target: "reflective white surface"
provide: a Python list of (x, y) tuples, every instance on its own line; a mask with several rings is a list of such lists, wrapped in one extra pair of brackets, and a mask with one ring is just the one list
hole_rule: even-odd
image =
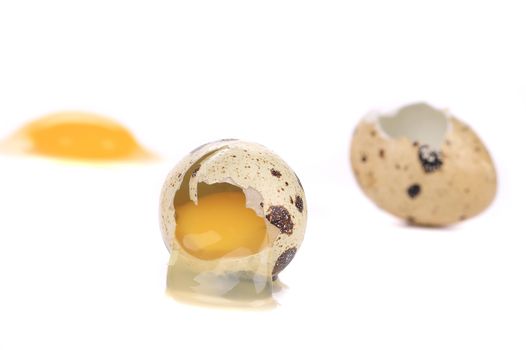
[[(131, 129), (145, 146), (165, 156), (160, 163), (93, 167), (0, 155), (0, 349), (52, 348), (57, 349), (125, 348), (132, 349), (215, 348), (254, 349), (315, 347), (357, 349), (525, 349), (526, 309), (524, 207), (526, 173), (522, 164), (526, 107), (525, 24), (519, 1), (469, 2), (374, 1), (361, 3), (344, 1), (215, 1), (193, 2), (149, 1), (131, 5), (129, 1), (18, 1), (0, 3), (0, 139), (33, 118), (58, 110), (79, 109), (113, 116)], [(201, 143), (225, 137), (236, 137), (262, 143), (284, 158), (301, 178), (309, 203), (309, 221), (304, 245), (281, 277), (288, 287), (279, 298), (280, 306), (264, 313), (200, 308), (175, 302), (165, 295), (168, 256), (158, 228), (158, 198), (163, 179), (176, 161)], [(471, 125), (483, 139), (497, 162), (500, 188), (495, 204), (482, 216), (445, 230), (410, 228), (375, 208), (359, 190), (349, 168), (348, 149), (353, 127), (371, 108), (424, 100), (449, 109)]]

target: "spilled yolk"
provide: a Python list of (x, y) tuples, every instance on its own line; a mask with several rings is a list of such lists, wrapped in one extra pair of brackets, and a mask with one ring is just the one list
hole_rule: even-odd
[(18, 136), (26, 141), (29, 145), (31, 153), (49, 156), (89, 160), (114, 160), (125, 159), (148, 154), (141, 147), (130, 132), (126, 128), (111, 120), (94, 114), (79, 112), (64, 112), (51, 115), (35, 121), (29, 124), (22, 129)]
[(244, 194), (240, 192), (225, 192), (212, 194), (199, 198), (198, 205), (190, 201), (176, 207), (176, 238), (182, 247), (190, 254), (200, 259), (207, 260), (217, 259), (225, 256), (232, 257), (240, 257), (254, 254), (262, 250), (267, 244), (266, 222), (251, 209), (246, 208)]

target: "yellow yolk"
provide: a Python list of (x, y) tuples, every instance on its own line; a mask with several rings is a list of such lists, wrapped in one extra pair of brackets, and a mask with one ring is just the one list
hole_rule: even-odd
[(111, 120), (97, 115), (79, 112), (64, 112), (51, 115), (32, 122), (22, 129), (18, 137), (24, 138), (29, 144), (31, 153), (50, 156), (92, 160), (112, 160), (125, 159), (140, 155), (144, 155), (148, 152), (143, 150), (133, 136), (127, 129)]
[(176, 206), (176, 238), (181, 246), (190, 254), (200, 259), (207, 260), (217, 259), (225, 256), (232, 257), (240, 257), (254, 254), (262, 250), (268, 244), (265, 221), (252, 210), (246, 207), (244, 194), (240, 192), (225, 192), (212, 194), (199, 198), (197, 206), (192, 201)]

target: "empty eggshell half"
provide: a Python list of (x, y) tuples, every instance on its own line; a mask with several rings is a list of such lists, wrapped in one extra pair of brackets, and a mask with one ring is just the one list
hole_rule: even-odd
[(496, 195), (497, 181), (496, 171), (489, 153), (481, 140), (470, 127), (451, 115), (448, 111), (436, 109), (425, 103), (415, 103), (401, 108), (393, 113), (371, 113), (360, 122), (354, 133), (351, 146), (351, 157), (352, 169), (359, 184), (367, 196), (381, 208), (413, 224), (428, 226), (444, 226), (475, 216), (488, 207)]
[[(244, 272), (268, 275), (270, 269), (273, 279), (290, 263), (302, 242), (306, 228), (307, 212), (305, 196), (301, 183), (292, 169), (279, 157), (261, 145), (232, 139), (228, 139), (209, 143), (197, 148), (185, 157), (170, 171), (162, 189), (160, 204), (160, 213), (161, 229), (165, 245), (172, 254), (176, 252), (188, 267), (201, 271), (210, 270), (217, 272)], [(265, 220), (268, 238), (268, 247), (254, 254), (241, 257), (223, 257), (213, 260), (203, 260), (189, 254), (177, 240), (175, 234), (177, 225), (175, 207), (184, 202), (192, 201), (198, 206), (200, 196), (213, 192), (220, 192), (223, 187), (233, 186), (238, 188), (244, 193), (246, 200), (246, 207), (252, 209), (259, 216)]]

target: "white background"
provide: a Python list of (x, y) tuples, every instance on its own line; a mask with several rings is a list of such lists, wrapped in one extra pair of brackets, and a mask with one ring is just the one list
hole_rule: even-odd
[[(159, 349), (196, 348), (269, 349), (273, 348), (388, 349), (526, 349), (526, 243), (523, 211), (525, 198), (524, 135), (526, 108), (526, 20), (520, 1), (247, 1), (0, 1), (0, 139), (24, 123), (47, 113), (70, 108), (108, 114), (130, 128), (145, 145), (163, 155), (162, 163), (104, 166), (76, 165), (47, 160), (0, 155), (0, 349)], [(169, 169), (188, 151), (205, 142), (228, 136), (257, 141), (276, 151), (298, 172), (306, 190), (310, 214), (306, 238), (294, 261), (281, 276), (289, 288), (280, 299), (281, 307), (269, 312), (222, 311), (182, 305), (164, 296), (167, 255), (158, 229), (157, 206), (160, 188)], [(493, 206), (480, 217), (444, 230), (412, 229), (378, 209), (363, 196), (351, 174), (348, 158), (350, 135), (358, 120), (370, 109), (421, 100), (446, 108), (475, 128), (491, 151), (499, 171), (499, 194)]]

